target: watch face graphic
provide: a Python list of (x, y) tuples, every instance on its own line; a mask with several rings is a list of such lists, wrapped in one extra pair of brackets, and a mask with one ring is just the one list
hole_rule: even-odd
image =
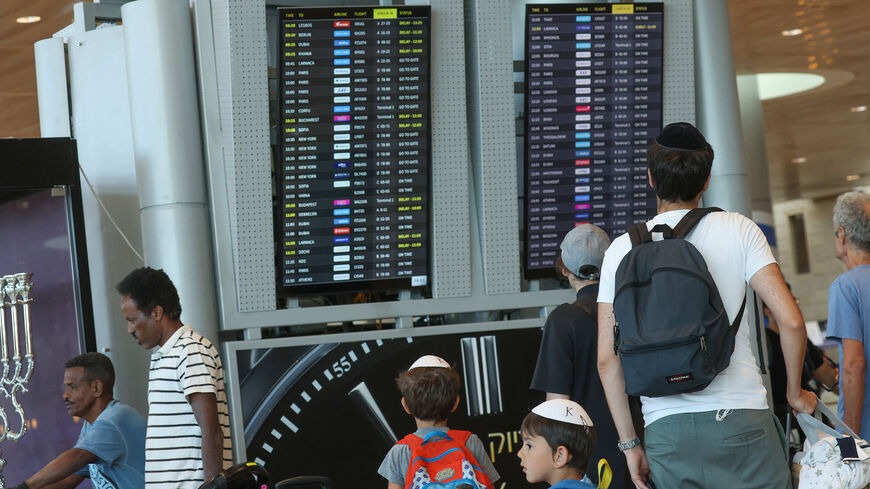
[(447, 422), (451, 428), (471, 431), (481, 439), (501, 477), (496, 488), (518, 487), (526, 483), (515, 453), (521, 448), (520, 423), (532, 407), (543, 400), (545, 394), (529, 389), (541, 339), (540, 327), (481, 333), (454, 334), (277, 348), (268, 350), (247, 350), (238, 352), (239, 364), (250, 366), (240, 372), (248, 460), (261, 463), (276, 481), (300, 475), (330, 476), (336, 489), (383, 486), (386, 482), (376, 471), (394, 442), (415, 430), (415, 420), (402, 409), (394, 378), (424, 354), (441, 356), (457, 369), (463, 381), (460, 405)]

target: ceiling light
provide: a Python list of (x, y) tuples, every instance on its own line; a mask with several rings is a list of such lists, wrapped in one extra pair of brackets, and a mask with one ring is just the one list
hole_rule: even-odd
[(848, 175), (846, 178), (847, 181), (854, 181), (860, 179), (860, 175), (856, 174), (852, 175)]
[(17, 17), (16, 22), (22, 24), (26, 24), (38, 22), (41, 20), (41, 16), (23, 16), (18, 18)]
[(799, 164), (804, 163), (808, 160), (806, 159), (808, 158), (800, 156), (802, 157), (796, 157), (791, 160), (792, 163)]
[(851, 112), (855, 113), (867, 111), (867, 107), (866, 105), (862, 105), (860, 106), (851, 107)]
[(792, 29), (784, 30), (781, 32), (782, 36), (788, 37), (791, 36), (796, 36), (801, 34), (805, 31), (801, 28), (796, 28)]
[(795, 94), (810, 90), (818, 87), (824, 84), (826, 80), (825, 76), (819, 74), (809, 73), (760, 73), (752, 75), (738, 75), (738, 78), (749, 76), (755, 77), (758, 88), (758, 96), (762, 101)]

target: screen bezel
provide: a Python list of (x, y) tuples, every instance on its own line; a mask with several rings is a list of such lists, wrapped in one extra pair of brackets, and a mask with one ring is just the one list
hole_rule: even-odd
[[(599, 2), (593, 3), (574, 2), (576, 3), (526, 3), (523, 23), (524, 31), (524, 93), (523, 144), (524, 195), (522, 218), (523, 239), (522, 262), (523, 277), (527, 280), (551, 278), (562, 279), (562, 274), (556, 265), (557, 259), (551, 267), (529, 268), (529, 220), (530, 216), (529, 207), (530, 164), (528, 146), (529, 140), (530, 106), (529, 93), (530, 65), (529, 61), (530, 25), (529, 19), (533, 8), (553, 7), (560, 10), (581, 7), (611, 7), (616, 4)], [(665, 11), (664, 2), (630, 2), (619, 5), (632, 5), (657, 6), (662, 16), (662, 32), (663, 40), (665, 35), (664, 16)], [(664, 62), (665, 52), (663, 43), (662, 48), (662, 89), (659, 102), (660, 117), (663, 121), (664, 80), (665, 68)]]
[[(278, 120), (278, 131), (275, 142), (275, 156), (276, 166), (274, 174), (275, 185), (274, 230), (276, 281), (277, 297), (292, 297), (335, 292), (409, 290), (430, 290), (432, 281), (432, 236), (433, 224), (432, 195), (432, 133), (431, 92), (432, 48), (432, 18), (430, 5), (396, 6), (368, 5), (349, 5), (337, 7), (277, 7), (278, 17), (276, 52), (277, 57), (276, 66), (278, 84), (276, 101)], [(377, 279), (347, 280), (349, 281), (288, 285), (284, 284), (283, 259), (281, 205), (283, 201), (281, 193), (281, 185), (283, 174), (283, 147), (281, 139), (283, 119), (280, 114), (282, 101), (280, 91), (283, 85), (284, 73), (280, 66), (282, 11), (337, 10), (360, 10), (390, 8), (399, 8), (403, 7), (423, 10), (427, 23), (427, 37), (425, 46), (427, 50), (427, 86), (429, 90), (425, 94), (425, 108), (427, 129), (425, 135), (427, 142), (425, 154), (426, 164), (425, 174), (427, 198), (425, 247), (426, 251), (426, 283), (421, 285), (412, 285), (412, 277)]]

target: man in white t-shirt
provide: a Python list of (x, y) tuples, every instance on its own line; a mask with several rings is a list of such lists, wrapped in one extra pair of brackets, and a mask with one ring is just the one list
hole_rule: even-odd
[[(646, 439), (642, 447), (631, 421), (621, 360), (614, 353), (614, 276), (619, 263), (632, 247), (629, 236), (625, 234), (615, 240), (605, 254), (600, 282), (598, 366), (608, 403), (619, 434), (619, 448), (624, 452), (635, 487), (647, 489), (650, 478), (661, 489), (682, 487), (725, 488), (788, 488), (790, 476), (767, 399), (758, 365), (751, 350), (749, 314), (743, 315), (729, 365), (703, 391), (660, 397), (642, 397)], [(801, 412), (813, 412), (816, 398), (800, 387), (806, 335), (803, 317), (788, 289), (762, 232), (751, 220), (737, 213), (713, 212), (704, 217), (686, 237), (704, 258), (717, 287), (731, 323), (738, 314), (748, 282), (773, 312), (781, 328), (781, 341), (788, 376), (787, 397), (792, 407)], [(649, 229), (658, 224), (666, 224), (673, 228), (689, 210), (696, 208), (709, 183), (714, 152), (701, 133), (689, 123), (676, 123), (666, 126), (648, 150), (648, 171), (650, 183), (657, 193), (657, 216), (647, 223)]]

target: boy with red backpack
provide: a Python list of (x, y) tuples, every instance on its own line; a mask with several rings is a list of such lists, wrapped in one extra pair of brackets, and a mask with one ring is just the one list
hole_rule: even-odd
[(388, 489), (417, 489), (426, 486), (447, 489), (492, 489), (499, 476), (487, 454), (484, 445), (477, 436), (467, 431), (452, 430), (447, 427), (447, 418), (459, 406), (461, 381), (457, 372), (444, 360), (434, 355), (425, 355), (414, 362), (406, 372), (402, 372), (396, 380), (397, 385), (403, 396), (401, 402), (406, 412), (414, 417), (418, 429), (396, 443), (387, 454), (377, 472), (388, 480)]

